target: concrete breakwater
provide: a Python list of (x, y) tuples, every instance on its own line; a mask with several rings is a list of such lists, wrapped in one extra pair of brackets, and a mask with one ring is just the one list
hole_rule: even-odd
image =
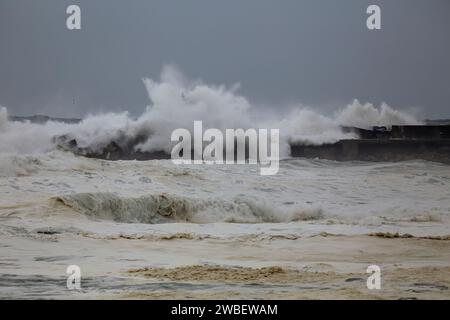
[(342, 161), (354, 160), (371, 161), (401, 161), (418, 159), (446, 163), (450, 163), (450, 125), (407, 125), (403, 126), (392, 126), (391, 128), (381, 127), (374, 127), (370, 130), (351, 127), (343, 127), (343, 131), (356, 133), (361, 139), (342, 140), (332, 144), (314, 145), (291, 145), (291, 155), (294, 157), (317, 158)]
[(450, 163), (450, 139), (442, 140), (388, 140), (366, 139), (359, 139), (355, 140), (342, 140), (332, 144), (326, 144), (318, 146), (310, 145), (295, 145), (291, 146), (291, 154), (293, 157), (316, 158), (343, 161), (357, 160), (366, 161), (401, 161), (418, 159), (446, 163)]
[[(317, 145), (307, 144), (291, 144), (291, 157), (315, 158), (342, 161), (360, 160), (365, 161), (401, 161), (419, 159), (445, 163), (450, 163), (450, 125), (414, 125), (411, 126), (374, 127), (370, 130), (351, 127), (342, 127), (343, 132), (354, 132), (360, 139), (341, 140), (335, 143)], [(137, 160), (170, 159), (170, 154), (163, 151), (156, 151), (148, 152), (135, 150), (135, 146), (142, 141), (143, 137), (136, 137), (132, 139), (121, 139), (111, 142), (100, 151), (95, 151), (79, 147), (77, 141), (66, 136), (62, 136), (55, 139), (57, 145), (72, 152), (89, 157), (111, 160)]]

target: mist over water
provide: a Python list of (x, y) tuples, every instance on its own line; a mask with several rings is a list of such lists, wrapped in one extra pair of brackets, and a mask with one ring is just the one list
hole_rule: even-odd
[(251, 104), (249, 100), (239, 94), (239, 83), (232, 86), (206, 84), (199, 80), (189, 79), (174, 66), (168, 65), (163, 67), (159, 81), (148, 78), (142, 79), (151, 102), (144, 112), (136, 119), (131, 117), (128, 112), (88, 115), (78, 124), (68, 124), (50, 121), (44, 124), (23, 123), (8, 121), (7, 109), (0, 106), (0, 152), (17, 153), (40, 153), (53, 150), (56, 146), (54, 142), (55, 137), (64, 135), (76, 140), (79, 147), (100, 151), (112, 141), (126, 143), (139, 137), (139, 142), (134, 148), (141, 151), (162, 151), (170, 152), (172, 145), (170, 138), (173, 129), (185, 128), (193, 132), (193, 121), (202, 120), (204, 128), (216, 128), (221, 130), (243, 128), (255, 128), (280, 129), (281, 156), (289, 156), (289, 144), (315, 144), (332, 143), (342, 139), (350, 139), (357, 138), (353, 133), (343, 133), (340, 126), (354, 126), (362, 128), (370, 128), (375, 125), (384, 126), (421, 123), (413, 116), (394, 109), (384, 103), (379, 107), (366, 103), (361, 103), (357, 100), (346, 106), (337, 108), (333, 115), (322, 115), (311, 108), (299, 104), (274, 118), (273, 114)]

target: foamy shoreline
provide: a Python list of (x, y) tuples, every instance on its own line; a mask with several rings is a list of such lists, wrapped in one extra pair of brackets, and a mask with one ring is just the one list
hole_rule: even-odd
[[(43, 235), (38, 239), (2, 236), (2, 289), (0, 293), (1, 298), (67, 298), (71, 299), (112, 298), (124, 299), (133, 298), (183, 298), (204, 298), (321, 299), (325, 298), (340, 299), (368, 298), (373, 299), (450, 298), (450, 241), (409, 238), (388, 239), (366, 236), (320, 236), (301, 238), (293, 240), (283, 239), (254, 241), (202, 239), (139, 240), (122, 238), (113, 240), (95, 239), (70, 235)], [(65, 287), (65, 267), (70, 264), (78, 264), (82, 271), (82, 292), (70, 291)], [(382, 272), (382, 290), (368, 290), (366, 286), (366, 267), (375, 262), (380, 265)]]

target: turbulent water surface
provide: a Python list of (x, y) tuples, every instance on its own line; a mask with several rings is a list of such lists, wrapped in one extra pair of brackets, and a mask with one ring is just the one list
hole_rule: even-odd
[[(281, 162), (279, 174), (272, 176), (259, 176), (259, 167), (250, 165), (195, 165), (178, 166), (167, 160), (113, 162), (84, 158), (60, 151), (34, 155), (0, 154), (0, 273), (0, 297), (15, 297), (86, 298), (93, 297), (148, 298), (171, 297), (249, 297), (253, 298), (356, 297), (406, 298), (411, 297), (449, 297), (450, 233), (450, 166), (422, 161), (391, 163), (345, 162), (298, 159), (288, 159)], [(375, 293), (365, 288), (366, 269), (369, 264), (377, 264), (386, 269), (386, 290)], [(83, 290), (74, 292), (66, 289), (66, 267), (73, 264), (81, 266)]]
[[(289, 144), (321, 144), (357, 138), (354, 134), (342, 132), (341, 125), (368, 128), (374, 125), (421, 124), (414, 117), (383, 104), (378, 108), (368, 103), (354, 102), (326, 117), (303, 105), (287, 106), (276, 113), (254, 107), (248, 100), (237, 93), (238, 87), (213, 86), (188, 79), (171, 66), (164, 68), (160, 81), (143, 80), (152, 104), (138, 117), (133, 119), (127, 112), (86, 116), (80, 123), (45, 122), (41, 124), (9, 120), (6, 108), (0, 106), (0, 298), (358, 298), (450, 298), (450, 166), (423, 161), (389, 163), (341, 162), (289, 158)], [(112, 144), (134, 151), (171, 151), (171, 132), (179, 127), (191, 130), (194, 120), (202, 120), (205, 128), (280, 128), (280, 150), (282, 158), (278, 175), (260, 176), (260, 167), (251, 165), (176, 165), (168, 160), (114, 162), (85, 158), (63, 151), (57, 141), (64, 141), (88, 152), (100, 152)], [(382, 273), (382, 290), (368, 290), (366, 268), (374, 264), (380, 266)], [(81, 270), (81, 290), (68, 291), (66, 268), (76, 264)]]

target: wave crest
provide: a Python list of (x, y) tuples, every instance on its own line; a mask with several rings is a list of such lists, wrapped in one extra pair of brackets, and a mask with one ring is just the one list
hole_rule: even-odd
[(145, 223), (149, 224), (175, 222), (211, 223), (218, 222), (249, 223), (284, 222), (304, 220), (315, 220), (323, 218), (323, 213), (321, 209), (313, 208), (302, 209), (298, 208), (290, 211), (282, 210), (276, 210), (266, 205), (261, 201), (239, 197), (229, 201), (224, 200), (187, 198), (169, 194), (154, 194), (133, 198), (123, 197), (110, 193), (77, 193), (51, 198), (56, 202), (72, 208), (81, 213), (94, 218), (126, 223)]

